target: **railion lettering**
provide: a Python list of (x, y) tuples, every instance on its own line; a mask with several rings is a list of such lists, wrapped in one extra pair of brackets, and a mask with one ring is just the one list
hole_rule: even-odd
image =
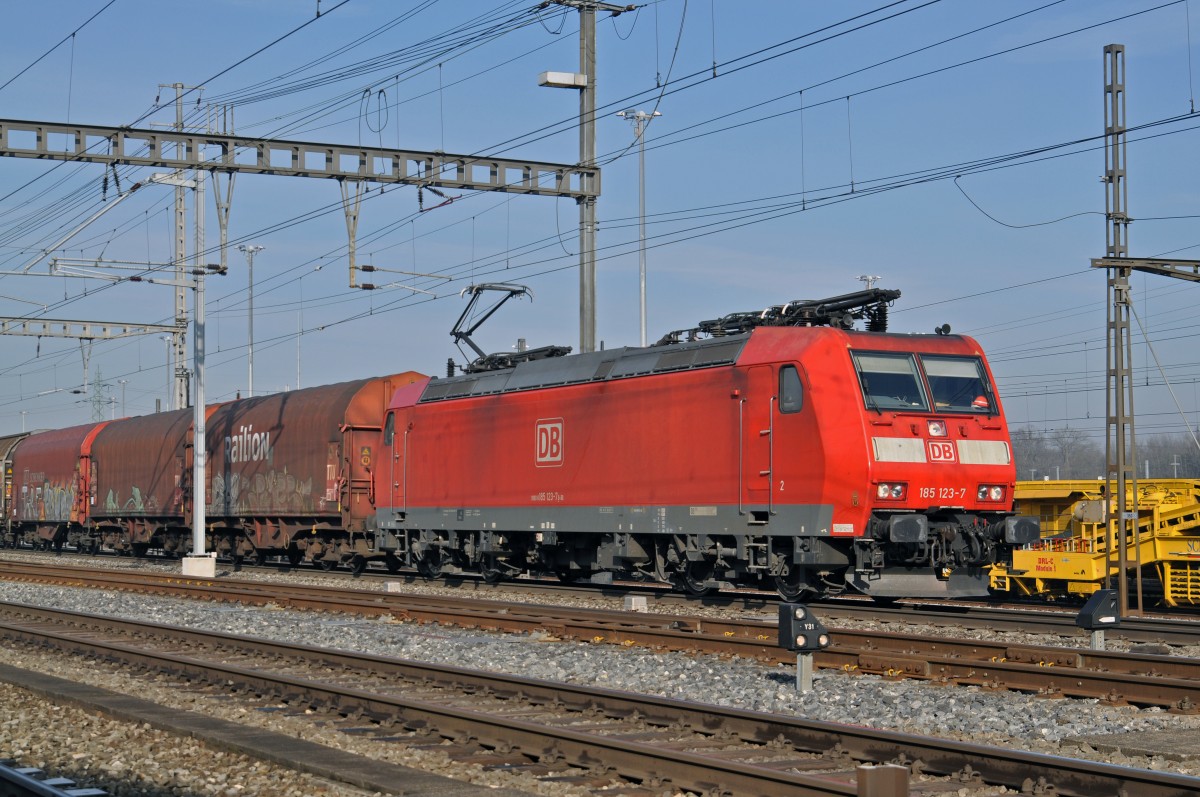
[(273, 462), (273, 448), (270, 438), (270, 432), (254, 433), (252, 424), (248, 426), (241, 426), (237, 434), (225, 438), (226, 461), (232, 464), (241, 462), (264, 461)]

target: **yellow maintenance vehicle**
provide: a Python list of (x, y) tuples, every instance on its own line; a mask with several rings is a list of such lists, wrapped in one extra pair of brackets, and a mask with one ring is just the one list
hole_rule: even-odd
[[(1015, 493), (1017, 513), (1041, 518), (1042, 538), (1014, 552), (1012, 566), (994, 565), (990, 580), (992, 591), (1011, 595), (1085, 599), (1117, 576), (1119, 556), (1115, 517), (1109, 529), (1105, 523), (1105, 501), (1111, 502), (1111, 512), (1115, 516), (1115, 499), (1105, 495), (1105, 481), (1017, 481)], [(1171, 607), (1200, 605), (1200, 480), (1154, 479), (1128, 485), (1126, 506), (1137, 513), (1137, 531), (1126, 543), (1127, 576), (1132, 594), (1140, 567), (1143, 593)]]

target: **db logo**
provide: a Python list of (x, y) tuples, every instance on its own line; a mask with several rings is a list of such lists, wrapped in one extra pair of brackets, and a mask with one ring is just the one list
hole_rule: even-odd
[(562, 418), (537, 420), (535, 428), (535, 462), (538, 467), (548, 467), (561, 466), (563, 462), (564, 450), (564, 427)]
[(934, 441), (932, 440), (928, 442), (929, 458), (931, 462), (956, 462), (956, 457), (955, 446), (953, 442), (947, 441)]

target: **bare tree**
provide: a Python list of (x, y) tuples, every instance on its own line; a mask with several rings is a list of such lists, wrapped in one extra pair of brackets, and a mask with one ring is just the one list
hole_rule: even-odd
[(1090, 438), (1083, 430), (1068, 427), (1052, 430), (1038, 430), (1031, 427), (1023, 427), (1012, 431), (1012, 445), (1018, 479), (1091, 479), (1103, 476), (1105, 468), (1103, 447)]

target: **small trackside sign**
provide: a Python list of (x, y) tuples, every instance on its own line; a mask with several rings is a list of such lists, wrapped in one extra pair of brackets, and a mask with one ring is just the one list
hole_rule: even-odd
[(535, 425), (535, 463), (537, 467), (562, 467), (564, 454), (564, 424), (562, 418), (538, 419)]
[(952, 463), (956, 461), (956, 452), (954, 442), (945, 440), (928, 440), (929, 462), (935, 462)]

